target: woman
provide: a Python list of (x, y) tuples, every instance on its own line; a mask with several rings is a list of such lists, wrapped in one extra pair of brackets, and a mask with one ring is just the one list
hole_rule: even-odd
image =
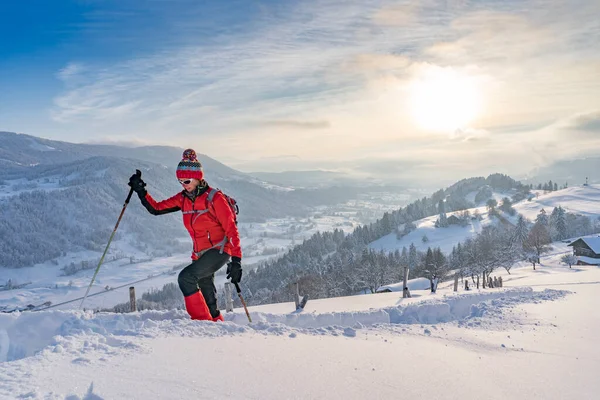
[(186, 309), (192, 319), (201, 320), (224, 321), (217, 305), (217, 293), (214, 283), (214, 273), (218, 270), (231, 258), (227, 270), (227, 277), (234, 283), (239, 283), (242, 276), (240, 239), (235, 220), (235, 216), (222, 192), (210, 188), (204, 179), (203, 169), (193, 149), (186, 149), (183, 154), (183, 158), (177, 167), (176, 175), (184, 190), (168, 199), (156, 202), (146, 191), (144, 182), (139, 175), (130, 176), (129, 185), (138, 195), (145, 208), (153, 215), (160, 215), (182, 210), (183, 222), (193, 241), (192, 263), (183, 269), (178, 276), (178, 284), (184, 296)]

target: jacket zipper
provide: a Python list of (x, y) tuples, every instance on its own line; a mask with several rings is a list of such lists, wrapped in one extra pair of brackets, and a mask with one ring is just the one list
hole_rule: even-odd
[[(194, 255), (196, 252), (196, 248), (195, 250), (196, 244), (196, 231), (195, 231), (193, 223), (194, 223), (194, 213), (192, 213), (191, 216), (190, 225), (192, 230), (194, 234), (193, 241), (193, 249)], [(192, 211), (196, 210), (195, 209), (195, 201), (191, 199), (189, 199), (192, 203)]]

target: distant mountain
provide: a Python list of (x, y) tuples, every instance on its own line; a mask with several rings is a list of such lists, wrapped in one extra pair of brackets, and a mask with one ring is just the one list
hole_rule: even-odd
[(347, 174), (332, 171), (312, 170), (307, 171), (295, 171), (273, 172), (251, 172), (250, 175), (268, 182), (286, 186), (303, 187), (317, 187), (356, 183), (356, 179)]
[[(149, 191), (159, 201), (180, 191), (181, 187), (175, 177), (175, 168), (180, 159), (183, 149), (163, 146), (149, 146), (132, 148), (110, 145), (77, 144), (43, 139), (28, 135), (0, 132), (0, 250), (0, 266), (19, 267), (46, 261), (66, 252), (85, 250), (101, 251), (113, 227), (129, 188), (127, 184), (129, 176), (140, 168)], [(199, 154), (208, 182), (236, 198), (240, 207), (239, 221), (244, 222), (261, 222), (267, 219), (291, 216), (306, 216), (314, 206), (331, 205), (352, 199), (365, 192), (365, 187), (331, 187), (319, 189), (301, 189), (283, 188), (231, 168), (205, 155)], [(185, 250), (175, 239), (187, 236), (178, 213), (158, 218), (148, 214), (134, 197), (119, 229), (119, 237), (123, 238), (131, 234), (131, 244), (151, 254), (162, 255)]]
[[(62, 164), (98, 156), (125, 158), (158, 164), (168, 167), (174, 168), (181, 159), (182, 148), (163, 146), (126, 147), (114, 145), (99, 145), (70, 143), (39, 138), (30, 135), (7, 132), (0, 132), (0, 163), (10, 169), (19, 173), (31, 166), (42, 165)], [(202, 163), (208, 177), (251, 179), (248, 175), (233, 169), (203, 154), (198, 154), (198, 158)], [(5, 170), (0, 173), (0, 179), (9, 172)]]
[(589, 183), (600, 183), (600, 157), (589, 157), (577, 159), (557, 161), (547, 166), (539, 168), (530, 172), (523, 180), (524, 183), (531, 183), (535, 185), (539, 183), (547, 182), (551, 180), (561, 185), (567, 182), (569, 186), (582, 184), (586, 182), (586, 176)]

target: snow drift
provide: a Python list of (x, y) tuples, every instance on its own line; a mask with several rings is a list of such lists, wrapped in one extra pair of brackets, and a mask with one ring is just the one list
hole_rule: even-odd
[(137, 336), (149, 337), (184, 336), (205, 336), (212, 337), (239, 334), (250, 331), (273, 335), (293, 335), (302, 334), (344, 336), (353, 337), (358, 329), (384, 324), (432, 324), (463, 320), (483, 316), (486, 312), (521, 303), (551, 300), (564, 296), (568, 291), (547, 289), (542, 292), (535, 292), (528, 287), (464, 294), (451, 294), (435, 300), (419, 301), (411, 304), (352, 312), (306, 313), (275, 314), (259, 312), (252, 313), (253, 323), (249, 324), (244, 313), (225, 314), (225, 323), (216, 323), (190, 320), (186, 312), (181, 310), (161, 311), (146, 311), (128, 314), (96, 313), (77, 311), (49, 311), (0, 314), (0, 361), (11, 361), (33, 356), (40, 352), (72, 352), (76, 354), (86, 349), (110, 353), (137, 346), (127, 339)]

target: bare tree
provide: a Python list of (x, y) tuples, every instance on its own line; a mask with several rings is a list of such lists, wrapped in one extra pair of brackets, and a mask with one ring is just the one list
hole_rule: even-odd
[(551, 242), (550, 236), (546, 227), (543, 223), (536, 222), (532, 228), (528, 235), (527, 243), (527, 247), (531, 252), (530, 261), (533, 265), (534, 271), (536, 263), (540, 264), (540, 256), (551, 248), (547, 245)]

